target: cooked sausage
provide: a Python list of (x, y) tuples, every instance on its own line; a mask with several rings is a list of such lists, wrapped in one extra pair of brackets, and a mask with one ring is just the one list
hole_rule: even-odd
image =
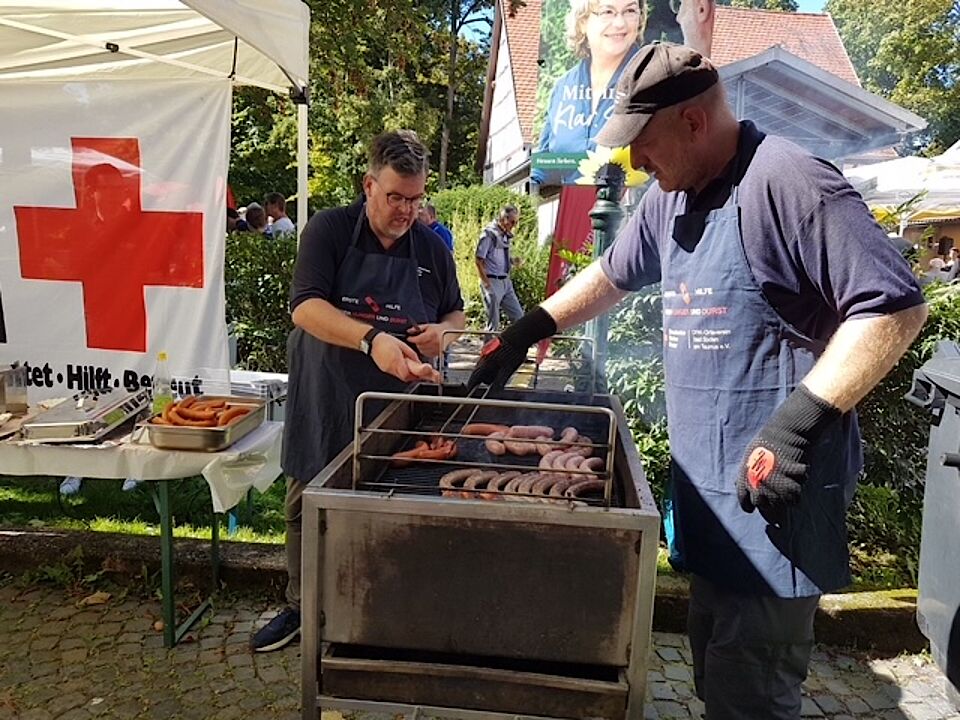
[[(522, 495), (530, 495), (533, 487), (542, 477), (542, 473), (527, 473), (522, 482), (518, 485), (517, 492)], [(529, 501), (535, 499), (530, 497), (524, 497), (520, 499)]]
[(529, 473), (522, 473), (510, 480), (503, 489), (503, 493), (510, 493), (504, 496), (506, 499), (515, 501), (520, 499), (512, 494), (519, 492), (519, 487), (528, 477)]
[(461, 434), (476, 436), (487, 436), (496, 433), (503, 433), (505, 436), (509, 431), (509, 427), (505, 425), (486, 423), (472, 423), (464, 426), (461, 430)]
[(165, 417), (171, 424), (179, 426), (202, 427), (213, 427), (216, 421), (212, 419), (206, 420), (194, 420), (186, 418), (180, 415), (176, 409), (170, 409)]
[(491, 454), (499, 456), (506, 454), (506, 446), (499, 440), (505, 437), (505, 433), (496, 432), (488, 436), (484, 443), (485, 447)]
[(182, 417), (194, 420), (219, 420), (218, 416), (222, 413), (216, 409), (210, 408), (205, 409), (203, 408), (198, 409), (195, 404), (185, 407), (181, 403), (176, 410)]
[(163, 415), (158, 415), (150, 418), (149, 423), (157, 425), (164, 425), (168, 426), (172, 424), (164, 419)]
[(565, 489), (565, 496), (573, 498), (578, 497), (590, 492), (603, 491), (605, 484), (603, 480), (590, 479), (578, 482)]
[(411, 464), (409, 459), (419, 457), (421, 451), (429, 449), (427, 442), (421, 440), (416, 442), (413, 448), (395, 453), (392, 456), (391, 467), (406, 467)]
[(559, 455), (555, 456), (552, 462), (552, 469), (561, 473), (565, 472), (567, 460), (576, 455), (576, 453), (569, 451), (562, 451)]
[(603, 458), (599, 457), (590, 457), (584, 459), (583, 463), (580, 467), (580, 469), (586, 469), (595, 472), (600, 472), (604, 470), (605, 462)]
[(575, 452), (585, 458), (590, 457), (593, 453), (592, 441), (588, 436), (580, 435), (576, 440), (577, 444), (570, 447), (570, 452)]
[(585, 458), (581, 455), (573, 453), (570, 453), (570, 457), (566, 461), (564, 465), (564, 469), (568, 471), (578, 469), (583, 463)]
[(550, 470), (554, 469), (553, 462), (557, 457), (564, 454), (564, 450), (552, 450), (543, 456), (540, 461), (539, 467), (544, 470)]
[(178, 404), (177, 408), (178, 413), (183, 409), (189, 408), (196, 402), (198, 398), (192, 395), (186, 395)]
[(565, 477), (556, 473), (545, 473), (531, 486), (531, 493), (534, 495), (541, 496), (546, 495), (552, 486)]
[(562, 497), (567, 488), (577, 483), (582, 481), (582, 476), (567, 476), (558, 481), (550, 487), (549, 494), (552, 497)]
[(449, 497), (460, 497), (459, 489), (455, 491), (452, 489), (461, 487), (468, 478), (472, 475), (479, 474), (479, 470), (475, 468), (453, 470), (440, 477), (439, 485), (441, 489), (441, 495)]
[(508, 471), (506, 472), (498, 473), (487, 482), (486, 488), (487, 492), (479, 494), (481, 498), (489, 500), (499, 500), (504, 498), (499, 492), (502, 489), (513, 479), (521, 475), (520, 471)]
[(231, 406), (220, 413), (216, 421), (218, 426), (225, 426), (229, 424), (239, 417), (246, 415), (250, 412), (250, 407), (246, 406)]
[(560, 435), (560, 440), (564, 445), (560, 447), (567, 447), (576, 441), (579, 435), (579, 432), (576, 427), (569, 426), (562, 429)]
[(223, 409), (226, 405), (226, 400), (221, 398), (219, 399), (209, 399), (207, 400), (199, 399), (192, 405), (193, 409)]
[[(496, 470), (479, 471), (472, 474), (464, 481), (463, 486), (464, 490), (476, 490), (474, 489), (485, 487), (490, 480), (499, 474)], [(462, 492), (461, 496), (468, 499), (480, 497), (480, 493), (474, 492)]]

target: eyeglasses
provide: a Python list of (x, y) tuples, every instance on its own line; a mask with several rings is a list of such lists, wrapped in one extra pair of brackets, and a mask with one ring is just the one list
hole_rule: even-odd
[[(603, 23), (608, 24), (612, 23), (617, 17), (622, 17), (625, 23), (630, 24), (639, 22), (641, 15), (641, 10), (638, 6), (629, 7), (619, 11), (612, 7), (608, 6), (604, 6), (590, 12), (591, 14), (599, 18)], [(671, 3), (677, 1), (671, 0)]]
[[(425, 200), (425, 195), (422, 194), (414, 197), (408, 197), (402, 194), (394, 192), (386, 192), (385, 194), (388, 205), (392, 208), (397, 209), (408, 206), (415, 211), (419, 211)], [(371, 179), (382, 189), (383, 187), (375, 176), (370, 175)]]
[(669, 0), (669, 5), (670, 9), (675, 15), (678, 14), (681, 8), (682, 0)]

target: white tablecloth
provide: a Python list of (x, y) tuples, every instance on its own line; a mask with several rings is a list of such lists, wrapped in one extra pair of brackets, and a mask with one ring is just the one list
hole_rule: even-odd
[(183, 478), (202, 475), (210, 487), (215, 512), (225, 512), (239, 503), (252, 486), (264, 493), (280, 474), (280, 452), (283, 422), (264, 422), (261, 426), (223, 451), (213, 453), (157, 449), (150, 444), (145, 433), (139, 431), (99, 444), (39, 444), (8, 440), (0, 442), (0, 474), (17, 475), (72, 475), (94, 478), (131, 478), (144, 481)]

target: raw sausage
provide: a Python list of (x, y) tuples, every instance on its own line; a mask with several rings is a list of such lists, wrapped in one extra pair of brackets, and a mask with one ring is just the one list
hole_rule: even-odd
[(504, 433), (496, 432), (488, 436), (484, 443), (486, 448), (491, 454), (499, 456), (506, 454), (506, 446), (499, 440), (505, 437)]
[(508, 437), (514, 438), (535, 439), (549, 435), (552, 439), (554, 431), (553, 428), (547, 426), (525, 425), (515, 425), (509, 428)]
[(503, 433), (505, 436), (509, 431), (509, 427), (505, 425), (492, 424), (488, 423), (473, 423), (463, 426), (461, 434), (476, 436), (487, 436), (496, 433)]

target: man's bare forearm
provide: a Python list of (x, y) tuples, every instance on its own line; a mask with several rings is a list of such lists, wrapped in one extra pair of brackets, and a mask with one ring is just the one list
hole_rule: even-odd
[(595, 261), (579, 273), (558, 291), (540, 304), (554, 320), (559, 330), (577, 326), (599, 315), (613, 307), (629, 293), (616, 288), (605, 275), (599, 262)]
[(357, 321), (336, 308), (327, 301), (319, 298), (310, 298), (299, 304), (292, 312), (292, 319), (294, 324), (322, 341), (345, 348), (358, 349), (360, 341), (370, 329), (371, 325)]
[(927, 316), (926, 304), (912, 307), (889, 315), (849, 320), (841, 324), (826, 349), (813, 368), (803, 380), (803, 384), (814, 394), (845, 412), (851, 409), (878, 384), (893, 367), (908, 348), (921, 329)]

